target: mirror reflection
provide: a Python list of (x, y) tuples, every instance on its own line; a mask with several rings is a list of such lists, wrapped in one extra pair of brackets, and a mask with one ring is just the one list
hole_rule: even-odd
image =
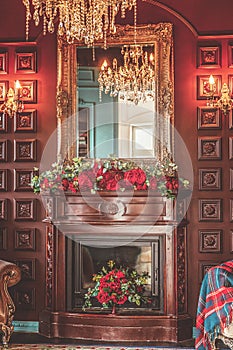
[[(77, 77), (78, 81), (77, 96), (77, 105), (78, 115), (77, 128), (78, 152), (79, 156), (90, 157), (105, 158), (110, 155), (114, 155), (118, 157), (135, 158), (144, 157), (154, 157), (154, 116), (155, 112), (154, 97), (152, 94), (155, 89), (156, 81), (153, 76), (153, 92), (151, 84), (148, 90), (143, 90), (145, 94), (145, 98), (135, 102), (134, 97), (137, 98), (138, 92), (130, 88), (126, 91), (121, 87), (118, 93), (112, 88), (114, 84), (115, 74), (107, 74), (109, 79), (109, 85), (102, 90), (99, 82), (102, 71), (103, 61), (108, 66), (107, 70), (111, 69), (117, 61), (117, 68), (118, 70), (127, 66), (120, 47), (110, 47), (107, 51), (100, 48), (95, 48), (95, 61), (92, 57), (93, 53), (90, 49), (79, 47), (77, 50), (78, 66)], [(150, 45), (142, 49), (147, 56), (153, 54), (154, 46)], [(137, 85), (139, 87), (139, 68), (136, 78), (138, 78)], [(144, 81), (147, 80), (144, 73)], [(124, 83), (127, 83), (125, 76)], [(130, 93), (135, 94), (135, 96), (128, 94)]]
[[(112, 72), (117, 60), (117, 67), (124, 67), (125, 61), (129, 60), (130, 49), (135, 45), (134, 26), (117, 26), (116, 35), (106, 38), (109, 46), (106, 50), (99, 44), (94, 47), (95, 60), (93, 60), (93, 50), (80, 43), (68, 44), (62, 40), (58, 40), (58, 70), (57, 93), (58, 141), (58, 158), (62, 159), (66, 157), (71, 158), (76, 156), (105, 158), (111, 156), (130, 158), (155, 158), (159, 160), (174, 150), (174, 139), (172, 129), (174, 122), (174, 81), (172, 25), (168, 23), (159, 23), (159, 24), (137, 26), (137, 33), (139, 52), (141, 45), (146, 53), (144, 60), (144, 65), (152, 64), (153, 78), (150, 83), (153, 84), (154, 93), (150, 94), (152, 89), (145, 84), (141, 90), (147, 97), (143, 103), (140, 99), (136, 100), (132, 76), (127, 82), (127, 73), (122, 87), (122, 81), (118, 84), (111, 84), (113, 73), (109, 78), (108, 69), (104, 70), (103, 62), (107, 61), (107, 67), (111, 67)], [(99, 75), (101, 68), (107, 77), (101, 89)], [(152, 62), (150, 61), (151, 53), (153, 54)], [(130, 93), (126, 94), (127, 88)], [(124, 47), (124, 54), (121, 53)]]

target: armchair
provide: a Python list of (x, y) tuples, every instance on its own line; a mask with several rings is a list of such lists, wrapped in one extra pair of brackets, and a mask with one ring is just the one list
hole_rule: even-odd
[(195, 346), (196, 350), (207, 350), (216, 349), (216, 341), (219, 339), (233, 350), (233, 260), (232, 260), (210, 268), (203, 278), (198, 302), (196, 322), (196, 333)]
[(4, 347), (7, 347), (12, 333), (13, 329), (12, 321), (14, 316), (15, 310), (15, 306), (9, 293), (8, 288), (16, 284), (20, 281), (21, 277), (21, 273), (20, 268), (13, 263), (2, 260), (0, 260), (0, 332), (2, 335), (2, 343)]
[(216, 340), (219, 339), (232, 350), (233, 350), (233, 323), (232, 323), (221, 332), (217, 335)]

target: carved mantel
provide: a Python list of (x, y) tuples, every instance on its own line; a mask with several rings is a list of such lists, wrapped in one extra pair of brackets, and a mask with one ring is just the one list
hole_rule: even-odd
[[(138, 344), (142, 342), (156, 343), (156, 341), (169, 342), (177, 342), (192, 338), (192, 321), (187, 312), (187, 285), (186, 228), (187, 224), (186, 219), (179, 220), (177, 215), (181, 215), (181, 203), (178, 207), (176, 201), (162, 197), (156, 192), (150, 195), (145, 191), (136, 191), (134, 195), (125, 193), (105, 192), (98, 193), (94, 195), (86, 193), (82, 195), (77, 193), (48, 195), (43, 196), (43, 202), (47, 205), (46, 216), (47, 254), (46, 309), (40, 313), (40, 332), (45, 336), (53, 338), (67, 338), (87, 341), (116, 342), (128, 342)], [(156, 237), (160, 237), (162, 241), (162, 260), (163, 279), (161, 303), (160, 311), (151, 311), (145, 313), (127, 312), (114, 316), (110, 316), (101, 312), (95, 313), (70, 310), (67, 305), (67, 265), (72, 264), (67, 249), (67, 236), (74, 235), (80, 239), (85, 239), (91, 236), (100, 239), (108, 240), (113, 235), (118, 240), (134, 237), (141, 230), (143, 238), (153, 241)]]

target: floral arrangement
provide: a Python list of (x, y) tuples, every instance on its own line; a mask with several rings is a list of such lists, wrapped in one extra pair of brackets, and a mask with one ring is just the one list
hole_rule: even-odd
[(92, 306), (92, 299), (94, 298), (105, 308), (113, 307), (113, 311), (116, 305), (122, 305), (127, 302), (134, 303), (139, 307), (142, 303), (146, 303), (150, 302), (150, 299), (144, 295), (145, 290), (145, 286), (147, 282), (149, 277), (148, 273), (144, 272), (140, 274), (134, 269), (130, 269), (129, 267), (116, 267), (115, 261), (109, 260), (106, 267), (102, 267), (101, 271), (93, 275), (93, 281), (96, 282), (94, 288), (89, 288), (87, 292), (84, 297), (85, 301), (83, 306), (83, 310)]
[(62, 163), (56, 163), (52, 164), (51, 169), (40, 174), (38, 169), (35, 169), (31, 184), (35, 193), (42, 191), (50, 191), (54, 192), (59, 190), (76, 192), (81, 191), (90, 191), (94, 192), (103, 190), (108, 191), (114, 191), (119, 190), (123, 191), (131, 189), (138, 190), (148, 190), (146, 189), (158, 190), (164, 196), (171, 198), (175, 197), (179, 188), (188, 188), (189, 182), (177, 176), (177, 165), (168, 157), (162, 162), (138, 165), (132, 161), (121, 159), (92, 160), (83, 158), (75, 158), (70, 161), (66, 161)]

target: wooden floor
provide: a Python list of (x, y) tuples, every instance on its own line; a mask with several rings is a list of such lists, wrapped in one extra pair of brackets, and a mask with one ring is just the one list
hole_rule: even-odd
[[(84, 341), (86, 342), (81, 342), (76, 340), (68, 339), (59, 339), (54, 341), (35, 333), (31, 334), (27, 333), (14, 332), (11, 337), (9, 349), (15, 350), (19, 348), (20, 349), (27, 350), (40, 349), (44, 350), (49, 349), (65, 349), (70, 350), (83, 348), (84, 349), (106, 349), (111, 350), (111, 348), (116, 349), (125, 349), (129, 348), (133, 350), (146, 348), (147, 350), (154, 349), (182, 349), (194, 349), (194, 340), (186, 341), (178, 344), (170, 343), (162, 343), (146, 344), (144, 343), (136, 345), (132, 343), (123, 344), (109, 343), (95, 343)], [(23, 344), (26, 346), (15, 348), (16, 344)], [(33, 346), (38, 343), (38, 347)], [(63, 346), (66, 345), (66, 347)]]

